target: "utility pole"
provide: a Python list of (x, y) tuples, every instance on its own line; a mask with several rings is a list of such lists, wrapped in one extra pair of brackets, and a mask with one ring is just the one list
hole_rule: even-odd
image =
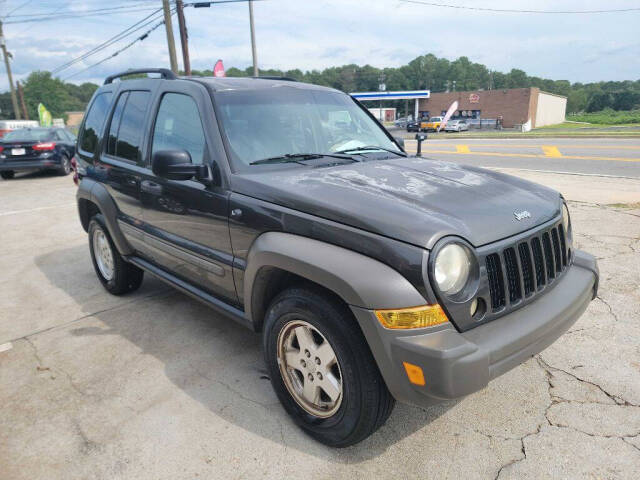
[(249, 12), (250, 23), (251, 41), (252, 47), (253, 69), (253, 76), (257, 77), (259, 75), (257, 63), (257, 54), (255, 38), (254, 20), (253, 13), (253, 0), (248, 0)]
[(170, 59), (171, 70), (176, 74), (178, 74), (178, 66), (176, 58), (175, 44), (173, 34), (171, 15), (169, 0), (163, 0), (164, 19), (166, 31), (168, 47)]
[(14, 87), (12, 75), (11, 71), (9, 54), (6, 48), (5, 41), (2, 28), (2, 21), (0, 21), (0, 47), (2, 50), (10, 88), (12, 102), (14, 113), (15, 118), (19, 120), (21, 117), (18, 105), (16, 94)]
[(191, 74), (191, 70), (189, 54), (188, 39), (188, 34), (184, 14), (184, 7), (183, 0), (176, 0), (176, 8), (179, 26), (183, 59), (185, 75), (190, 76)]
[(18, 95), (19, 98), (23, 116), (25, 120), (29, 120), (29, 116), (26, 108), (22, 86), (21, 86), (20, 82), (16, 82)]

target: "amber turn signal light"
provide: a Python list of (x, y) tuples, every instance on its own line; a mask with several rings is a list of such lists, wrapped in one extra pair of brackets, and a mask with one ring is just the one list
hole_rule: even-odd
[(410, 382), (413, 384), (421, 386), (425, 386), (426, 382), (424, 377), (423, 370), (419, 366), (406, 362), (402, 362)]
[(402, 309), (376, 310), (375, 313), (379, 321), (385, 328), (394, 329), (408, 329), (429, 327), (448, 322), (448, 318), (438, 303), (434, 305), (426, 305)]

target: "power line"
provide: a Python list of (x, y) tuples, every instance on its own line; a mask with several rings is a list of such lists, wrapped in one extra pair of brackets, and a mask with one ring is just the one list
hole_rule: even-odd
[(617, 9), (587, 10), (543, 10), (509, 9), (503, 9), (483, 7), (474, 7), (459, 5), (455, 5), (415, 0), (399, 0), (402, 2), (437, 7), (488, 12), (499, 13), (519, 13), (542, 14), (590, 14), (613, 13), (631, 12), (640, 11), (640, 7), (636, 7)]
[[(60, 12), (59, 15), (75, 15), (104, 12), (118, 10), (122, 10), (136, 8), (147, 8), (149, 9), (153, 7), (143, 7), (140, 5), (120, 5), (111, 7), (95, 9), (91, 10), (75, 10)], [(27, 18), (46, 17), (51, 16), (51, 12), (41, 12), (37, 13), (21, 14), (13, 15), (12, 18)]]
[(10, 20), (4, 23), (7, 24), (16, 24), (40, 22), (45, 22), (63, 20), (94, 16), (117, 15), (153, 10), (155, 7), (122, 7), (116, 11), (104, 12), (106, 11), (86, 13), (79, 12), (77, 13), (62, 13), (50, 16), (42, 16), (20, 20)]
[(100, 44), (96, 46), (79, 56), (53, 69), (52, 72), (54, 74), (66, 69), (75, 64), (101, 51), (122, 39), (140, 30), (158, 19), (157, 15), (163, 8), (158, 8), (152, 13)]
[(164, 20), (162, 20), (144, 33), (144, 34), (134, 40), (120, 49), (113, 53), (109, 56), (89, 66), (62, 79), (64, 81), (65, 81), (84, 72), (101, 64), (115, 57), (124, 51), (128, 49), (138, 42), (145, 40), (149, 35), (153, 31), (164, 24)]
[(27, 0), (14, 8), (5, 15), (4, 16), (3, 18), (5, 19), (10, 17), (12, 13), (25, 6), (30, 3), (31, 3), (32, 0)]

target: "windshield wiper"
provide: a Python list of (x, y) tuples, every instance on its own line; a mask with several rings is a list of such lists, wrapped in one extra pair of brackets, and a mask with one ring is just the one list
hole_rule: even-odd
[(369, 150), (380, 150), (395, 154), (402, 157), (407, 157), (407, 154), (403, 152), (379, 146), (360, 146), (358, 147), (350, 148), (338, 151), (337, 153), (357, 152)]
[(361, 160), (358, 160), (349, 155), (339, 153), (304, 153), (286, 154), (267, 158), (251, 162), (249, 165), (255, 165), (275, 163), (298, 163), (302, 164), (299, 160), (311, 160), (326, 157), (338, 158), (355, 162), (359, 162)]

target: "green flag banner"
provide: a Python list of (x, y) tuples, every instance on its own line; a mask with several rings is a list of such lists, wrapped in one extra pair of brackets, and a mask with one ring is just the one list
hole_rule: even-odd
[(45, 107), (42, 103), (39, 103), (37, 108), (38, 112), (40, 125), (43, 127), (51, 127), (52, 125), (52, 116), (51, 114)]

